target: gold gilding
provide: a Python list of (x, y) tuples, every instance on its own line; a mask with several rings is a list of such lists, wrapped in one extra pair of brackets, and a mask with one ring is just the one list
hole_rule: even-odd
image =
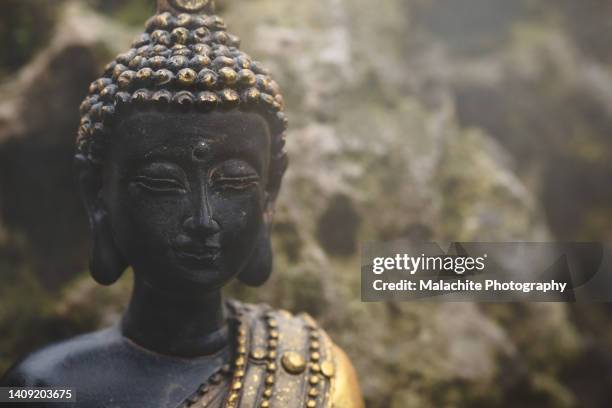
[(283, 354), (281, 361), (283, 366), (286, 371), (292, 374), (300, 374), (304, 371), (306, 366), (306, 362), (304, 358), (299, 354), (295, 352), (288, 351)]
[(195, 12), (200, 10), (210, 3), (210, 0), (172, 0), (169, 2), (178, 9), (183, 10), (189, 12)]
[(323, 375), (329, 378), (333, 377), (335, 373), (335, 369), (334, 364), (330, 361), (326, 361), (322, 363), (321, 364), (321, 371)]

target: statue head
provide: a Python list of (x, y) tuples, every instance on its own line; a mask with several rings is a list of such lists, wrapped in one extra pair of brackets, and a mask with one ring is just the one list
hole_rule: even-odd
[(159, 12), (146, 23), (146, 30), (128, 52), (121, 54), (105, 68), (104, 76), (91, 84), (89, 94), (82, 104), (75, 160), (80, 188), (89, 217), (93, 238), (90, 268), (95, 279), (102, 284), (112, 284), (130, 264), (136, 274), (153, 286), (169, 290), (217, 289), (235, 277), (250, 285), (260, 285), (268, 278), (271, 268), (270, 229), (273, 207), (287, 163), (284, 147), (284, 134), (287, 122), (283, 112), (283, 100), (277, 84), (260, 64), (238, 49), (239, 39), (226, 31), (223, 20), (213, 14), (212, 0), (159, 0)]

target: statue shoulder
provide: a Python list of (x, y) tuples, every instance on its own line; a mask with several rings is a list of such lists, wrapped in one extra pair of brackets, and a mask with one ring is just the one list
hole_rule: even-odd
[(71, 380), (70, 376), (75, 372), (84, 361), (88, 361), (95, 354), (104, 354), (107, 348), (100, 345), (109, 345), (116, 336), (113, 329), (108, 329), (102, 331), (86, 334), (47, 346), (31, 353), (12, 366), (0, 379), (0, 385), (5, 386), (30, 387), (41, 386), (59, 386), (68, 384)]
[[(243, 383), (244, 389), (241, 406), (283, 406), (287, 407), (298, 406), (335, 408), (362, 408), (364, 405), (354, 368), (346, 355), (331, 339), (312, 317), (305, 313), (293, 314), (287, 311), (273, 309), (265, 305), (256, 305), (240, 304), (250, 333), (248, 364)], [(249, 390), (259, 390), (262, 386), (264, 391), (249, 394)], [(258, 401), (263, 396), (268, 396), (267, 401)]]
[(340, 348), (334, 344), (333, 349), (333, 356), (336, 373), (335, 379), (332, 383), (331, 397), (332, 407), (337, 408), (343, 407), (358, 408), (363, 408), (364, 404), (361, 391), (359, 384), (357, 375), (351, 362), (345, 352)]

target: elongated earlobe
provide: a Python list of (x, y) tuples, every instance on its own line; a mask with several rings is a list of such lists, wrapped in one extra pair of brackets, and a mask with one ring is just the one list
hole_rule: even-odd
[(93, 165), (82, 155), (76, 155), (74, 163), (77, 176), (77, 181), (88, 216), (93, 241), (90, 256), (90, 271), (93, 278), (102, 285), (109, 285), (117, 281), (128, 265), (115, 244), (106, 206), (100, 196), (102, 185), (101, 169)]
[(273, 258), (272, 254), (270, 238), (270, 223), (269, 221), (262, 224), (255, 249), (251, 255), (247, 264), (238, 277), (241, 282), (249, 286), (256, 287), (263, 285), (268, 279), (272, 271), (272, 262)]
[(110, 285), (117, 281), (122, 275), (128, 264), (120, 253), (115, 244), (107, 214), (105, 210), (101, 209), (96, 212), (92, 225), (93, 240), (90, 258), (90, 271), (93, 278), (99, 283), (103, 285)]

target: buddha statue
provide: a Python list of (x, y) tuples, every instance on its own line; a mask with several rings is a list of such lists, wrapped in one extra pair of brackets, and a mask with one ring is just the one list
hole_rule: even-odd
[(260, 286), (269, 278), (272, 266), (270, 234), (274, 205), (287, 164), (283, 138), (287, 126), (280, 89), (267, 70), (239, 49), (239, 38), (227, 32), (223, 20), (215, 15), (212, 0), (158, 0), (158, 13), (146, 23), (146, 32), (105, 68), (103, 77), (93, 82), (81, 107), (82, 117), (77, 139), (75, 170), (93, 235), (90, 266), (92, 277), (102, 285), (114, 284), (129, 266), (135, 276), (131, 300), (120, 321), (115, 326), (45, 347), (16, 363), (0, 381), (1, 386), (24, 387), (71, 387), (77, 400), (64, 406), (93, 408), (282, 407), (363, 407), (361, 394), (351, 362), (312, 318), (305, 314), (295, 315), (263, 305), (246, 304), (223, 298), (222, 288), (235, 278), (250, 286)]

